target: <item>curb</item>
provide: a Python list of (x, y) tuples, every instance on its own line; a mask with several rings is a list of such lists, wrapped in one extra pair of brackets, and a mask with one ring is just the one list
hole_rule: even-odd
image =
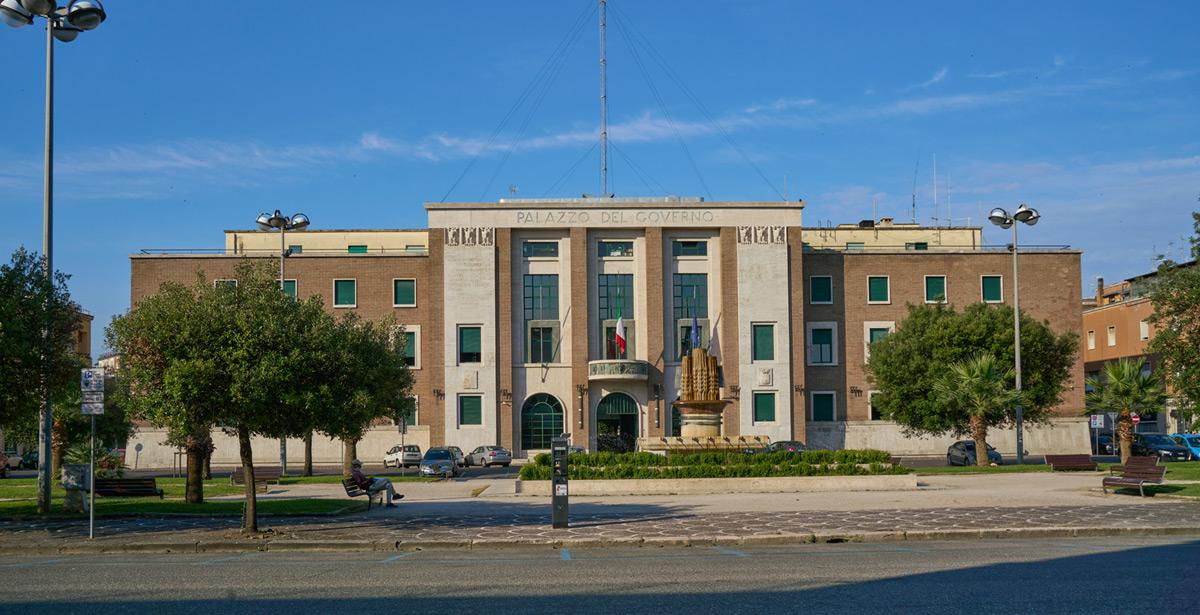
[(396, 541), (340, 540), (283, 540), (182, 542), (83, 542), (67, 545), (40, 543), (20, 545), (0, 545), (0, 555), (155, 553), (163, 554), (188, 553), (305, 552), (385, 552), (433, 550), (469, 550), (634, 547), (644, 548), (691, 547), (775, 546), (804, 544), (871, 543), (940, 540), (964, 540), (1146, 536), (1200, 536), (1200, 527), (1124, 527), (1104, 528), (1041, 527), (894, 531), (797, 533), (750, 535), (704, 535), (671, 537), (657, 536), (616, 538), (586, 537), (500, 539), (496, 538)]

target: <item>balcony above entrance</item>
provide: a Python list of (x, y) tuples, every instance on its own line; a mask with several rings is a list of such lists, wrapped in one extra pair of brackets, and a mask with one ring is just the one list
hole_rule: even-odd
[(638, 360), (600, 360), (590, 361), (588, 365), (588, 373), (589, 381), (644, 381), (648, 380), (649, 365), (646, 361)]

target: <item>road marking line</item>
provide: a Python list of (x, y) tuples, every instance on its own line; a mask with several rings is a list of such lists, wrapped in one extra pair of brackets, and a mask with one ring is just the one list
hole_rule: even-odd
[(719, 552), (726, 555), (738, 557), (749, 557), (749, 554), (735, 549), (728, 548), (716, 547), (715, 549)]
[(205, 561), (200, 563), (205, 565), (222, 563), (240, 560), (257, 552), (246, 552), (222, 558), (219, 558)]
[(389, 563), (405, 558), (415, 555), (419, 552), (415, 551), (412, 551), (410, 552), (403, 553), (393, 556), (392, 556), (380, 561), (379, 563)]
[(566, 548), (560, 548), (560, 554), (562, 561), (572, 561), (572, 556), (570, 550)]
[(23, 568), (44, 565), (48, 565), (68, 561), (65, 557), (64, 559), (57, 559), (23, 563), (11, 564), (6, 564), (1, 567), (9, 568)]

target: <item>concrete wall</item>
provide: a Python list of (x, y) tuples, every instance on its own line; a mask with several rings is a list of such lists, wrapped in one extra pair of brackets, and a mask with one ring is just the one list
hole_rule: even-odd
[[(141, 426), (129, 440), (126, 449), (126, 466), (131, 469), (160, 469), (173, 467), (175, 448), (163, 443), (166, 436), (164, 430)], [(401, 443), (401, 437), (394, 426), (378, 426), (370, 429), (358, 444), (357, 451), (360, 460), (367, 464), (382, 464), (383, 455), (392, 447)], [(213, 436), (215, 447), (212, 463), (214, 467), (230, 467), (240, 465), (239, 449), (236, 437), (215, 429)], [(315, 434), (313, 442), (313, 463), (319, 465), (341, 465), (343, 445), (341, 441)], [(279, 440), (256, 437), (251, 441), (255, 465), (278, 467), (279, 463)], [(304, 443), (302, 439), (289, 439), (287, 443), (289, 471), (295, 473), (304, 466)], [(424, 451), (430, 447), (430, 429), (426, 426), (411, 426), (404, 438), (404, 444), (417, 444)]]
[[(904, 436), (897, 424), (885, 421), (840, 421), (832, 423), (808, 423), (806, 445), (815, 448), (875, 449), (888, 451), (899, 456), (944, 456), (948, 447), (956, 441), (969, 438), (945, 437), (912, 438)], [(1026, 428), (1024, 436), (1025, 448), (1030, 455), (1059, 454), (1090, 454), (1090, 434), (1087, 417), (1059, 417), (1044, 426)], [(988, 442), (1009, 461), (1016, 457), (1015, 429), (994, 429), (989, 431)]]
[[(739, 435), (763, 435), (775, 440), (789, 440), (792, 433), (792, 377), (790, 347), (791, 329), (789, 283), (789, 263), (785, 229), (779, 227), (777, 236), (768, 226), (760, 233), (753, 231), (740, 236), (737, 246), (737, 337), (739, 364)], [(773, 360), (753, 361), (753, 328), (754, 324), (770, 325), (774, 328)], [(773, 421), (755, 422), (753, 408), (754, 393), (772, 393), (775, 398), (775, 416)], [(725, 366), (726, 371), (732, 370), (733, 366)]]

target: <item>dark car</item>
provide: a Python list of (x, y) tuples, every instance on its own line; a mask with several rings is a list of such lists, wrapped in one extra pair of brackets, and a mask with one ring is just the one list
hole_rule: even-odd
[(419, 465), (420, 476), (440, 476), (447, 479), (457, 477), (459, 473), (457, 461), (452, 451), (444, 447), (428, 449)]
[(1191, 456), (1191, 451), (1187, 448), (1179, 445), (1171, 438), (1165, 434), (1153, 433), (1136, 433), (1133, 439), (1132, 454), (1139, 456), (1156, 456), (1162, 461), (1187, 461)]
[[(947, 464), (953, 466), (972, 466), (976, 465), (976, 459), (975, 442), (971, 440), (963, 440), (955, 443), (948, 447), (947, 454)], [(1003, 463), (1002, 456), (989, 444), (987, 453), (989, 462), (993, 464), (999, 465)]]
[(1098, 455), (1113, 455), (1118, 454), (1117, 445), (1115, 444), (1111, 435), (1100, 435), (1092, 442), (1093, 454)]
[(788, 441), (778, 441), (770, 443), (764, 450), (765, 453), (772, 453), (781, 451), (796, 452), (802, 452), (808, 450), (806, 446), (802, 442), (796, 441)]

